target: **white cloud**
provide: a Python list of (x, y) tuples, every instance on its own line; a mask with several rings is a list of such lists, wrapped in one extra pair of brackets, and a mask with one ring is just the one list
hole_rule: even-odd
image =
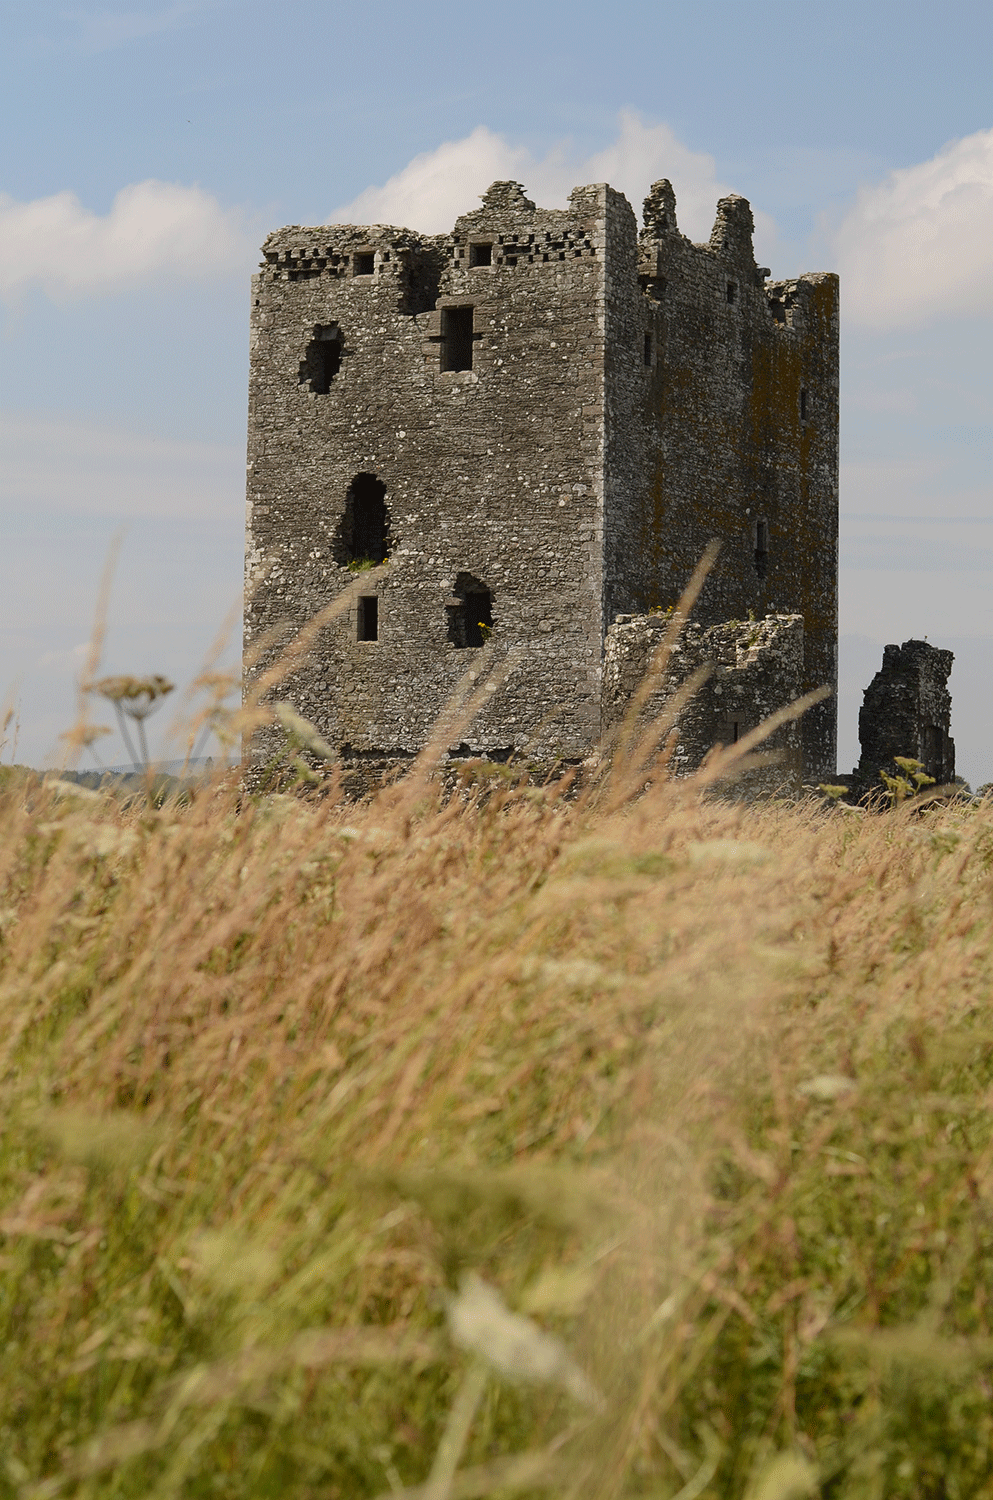
[(244, 457), (240, 447), (144, 436), (65, 415), (0, 415), (0, 508), (11, 519), (43, 513), (124, 521), (153, 518), (176, 522), (220, 522), (238, 532), (244, 501)]
[(188, 0), (181, 0), (167, 8), (151, 12), (132, 11), (72, 11), (63, 13), (65, 19), (76, 23), (79, 29), (78, 40), (84, 50), (93, 52), (109, 50), (134, 40), (172, 30), (188, 22), (195, 12), (195, 6)]
[[(583, 159), (562, 142), (541, 159), (484, 126), (477, 126), (470, 135), (418, 156), (382, 186), (369, 188), (330, 216), (328, 223), (394, 223), (432, 234), (450, 229), (459, 215), (476, 207), (478, 199), (494, 179), (522, 180), (529, 195), (542, 207), (564, 207), (572, 187), (605, 180), (626, 195), (640, 217), (641, 203), (652, 181), (668, 176), (675, 188), (679, 224), (684, 233), (697, 240), (709, 238), (718, 199), (731, 190), (717, 178), (714, 158), (687, 148), (666, 124), (646, 124), (634, 111), (621, 111), (616, 139), (605, 149)], [(775, 233), (770, 218), (755, 215), (766, 240)]]
[(214, 198), (198, 187), (150, 180), (121, 189), (105, 217), (89, 212), (70, 191), (22, 203), (0, 193), (0, 297), (9, 300), (32, 285), (40, 287), (55, 300), (111, 292), (165, 276), (191, 278), (230, 273), (232, 261), (250, 263), (251, 242), (236, 212), (222, 208)]
[(835, 233), (834, 242), (842, 278), (845, 317), (875, 327), (915, 326), (941, 316), (993, 312), (993, 129), (948, 144), (929, 161), (892, 172), (882, 184), (863, 188)]

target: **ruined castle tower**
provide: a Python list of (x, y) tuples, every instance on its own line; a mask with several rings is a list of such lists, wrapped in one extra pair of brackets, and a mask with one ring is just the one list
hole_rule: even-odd
[[(403, 756), (419, 749), (466, 668), (492, 635), (492, 650), (520, 649), (514, 668), (464, 736), (471, 753), (581, 757), (599, 742), (604, 637), (617, 616), (673, 605), (710, 538), (723, 545), (695, 615), (701, 626), (777, 613), (803, 617), (803, 689), (836, 684), (837, 534), (838, 282), (825, 273), (774, 283), (755, 265), (750, 205), (735, 195), (721, 200), (709, 244), (693, 244), (677, 229), (673, 191), (666, 181), (651, 188), (641, 234), (628, 200), (605, 184), (576, 188), (565, 210), (538, 210), (517, 183), (500, 182), (447, 235), (427, 236), (388, 226), (289, 227), (269, 236), (253, 287), (249, 443), (246, 647), (255, 648), (280, 626), (302, 626), (359, 576), (355, 608), (325, 629), (310, 660), (281, 690), (343, 755)], [(834, 699), (809, 714), (802, 728), (804, 775), (813, 781), (835, 772)], [(362, 590), (363, 567), (384, 562), (373, 583)]]
[(898, 756), (919, 760), (926, 774), (941, 786), (953, 782), (955, 775), (955, 745), (950, 735), (951, 698), (947, 685), (954, 661), (953, 652), (937, 649), (925, 641), (909, 640), (900, 645), (892, 644), (885, 646), (882, 666), (865, 691), (859, 715), (860, 761), (852, 777), (857, 793), (880, 791), (880, 771), (892, 775), (902, 774), (894, 759)]

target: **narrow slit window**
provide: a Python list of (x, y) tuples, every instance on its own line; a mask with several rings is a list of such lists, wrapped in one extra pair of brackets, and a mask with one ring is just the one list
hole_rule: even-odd
[(737, 283), (729, 280), (726, 287), (726, 299), (728, 304), (732, 305), (736, 302), (737, 292)]
[(451, 372), (472, 370), (473, 361), (473, 306), (443, 308), (441, 318), (441, 336), (442, 370)]
[(769, 545), (769, 532), (767, 520), (757, 520), (755, 528), (755, 538), (754, 561), (756, 573), (760, 579), (765, 579), (768, 567)]
[(375, 257), (374, 252), (361, 252), (354, 255), (353, 260), (353, 276), (373, 276), (375, 267)]
[(808, 413), (808, 393), (806, 389), (801, 389), (800, 394), (800, 416), (801, 420), (806, 420)]
[(652, 362), (652, 351), (653, 341), (651, 332), (644, 333), (643, 352), (643, 359), (645, 366), (651, 366)]
[(470, 246), (470, 267), (488, 267), (492, 265), (492, 243), (475, 243)]
[(379, 640), (379, 623), (378, 596), (361, 596), (358, 601), (357, 632), (357, 637), (360, 642), (373, 642)]
[(731, 742), (734, 744), (738, 743), (739, 737), (739, 721), (732, 721), (732, 731)]

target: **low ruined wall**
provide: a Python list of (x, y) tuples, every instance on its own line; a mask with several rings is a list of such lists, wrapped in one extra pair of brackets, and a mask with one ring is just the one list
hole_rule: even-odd
[[(757, 621), (730, 621), (705, 628), (688, 623), (674, 649), (666, 673), (648, 697), (640, 715), (639, 729), (645, 729), (667, 711), (673, 696), (700, 667), (709, 671), (708, 677), (678, 714), (672, 765), (677, 776), (695, 771), (715, 746), (735, 743), (777, 710), (796, 701), (802, 695), (804, 676), (804, 630), (800, 615), (773, 615)], [(619, 615), (606, 634), (602, 708), (605, 733), (617, 732), (663, 638), (669, 621), (664, 615)], [(746, 773), (739, 782), (741, 789), (751, 795), (798, 790), (803, 782), (802, 739), (797, 720), (778, 729), (760, 748), (776, 753), (777, 762)]]
[(882, 667), (866, 690), (859, 718), (861, 759), (852, 779), (860, 792), (879, 790), (881, 769), (892, 775), (900, 774), (893, 757), (900, 756), (918, 760), (938, 785), (950, 784), (955, 775), (954, 743), (950, 736), (951, 698), (946, 684), (955, 658), (950, 651), (938, 649), (926, 642), (912, 639), (901, 644), (885, 646)]

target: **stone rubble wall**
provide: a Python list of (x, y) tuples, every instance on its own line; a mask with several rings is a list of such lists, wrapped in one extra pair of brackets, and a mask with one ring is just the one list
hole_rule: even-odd
[(920, 761), (926, 773), (942, 786), (952, 782), (955, 775), (954, 741), (950, 738), (951, 698), (947, 686), (954, 659), (953, 652), (939, 649), (926, 642), (912, 639), (900, 645), (886, 645), (881, 668), (865, 691), (859, 716), (860, 762), (853, 775), (853, 788), (860, 795), (881, 789), (880, 770), (894, 776), (903, 774), (893, 758), (899, 756)]
[[(683, 629), (671, 653), (668, 668), (646, 700), (634, 730), (641, 735), (664, 717), (675, 693), (701, 668), (710, 674), (674, 719), (675, 743), (670, 764), (674, 775), (687, 775), (698, 769), (715, 746), (735, 743), (779, 709), (791, 705), (802, 695), (804, 672), (804, 625), (798, 615), (777, 615), (754, 621), (732, 621), (706, 626), (691, 621)], [(619, 615), (606, 636), (603, 687), (604, 727), (620, 733), (631, 704), (645, 680), (670, 622), (665, 614)], [(776, 763), (747, 772), (730, 787), (747, 795), (799, 792), (803, 782), (801, 721), (793, 721), (777, 729), (759, 748), (776, 754)]]
[[(460, 218), (451, 236), (428, 238), (388, 226), (289, 228), (270, 236), (253, 290), (249, 443), (246, 647), (263, 651), (249, 671), (249, 681), (276, 653), (263, 642), (274, 626), (297, 630), (355, 580), (335, 551), (349, 484), (362, 472), (386, 482), (390, 559), (374, 590), (379, 596), (379, 640), (358, 641), (354, 609), (325, 629), (310, 662), (278, 690), (342, 752), (404, 754), (419, 750), (477, 654), (450, 641), (447, 612), (459, 574), (475, 577), (492, 593), (493, 628), (505, 649), (519, 648), (518, 664), (465, 734), (477, 754), (508, 747), (548, 754), (582, 754), (598, 739), (601, 650), (605, 188), (578, 190), (568, 210), (537, 211), (514, 184), (497, 184), (478, 211)], [(335, 324), (343, 340), (341, 368), (327, 395), (313, 394), (297, 373), (314, 329)], [(473, 306), (473, 368), (448, 372), (439, 367), (440, 318), (446, 307)], [(481, 241), (493, 246), (490, 266), (471, 266), (471, 247)], [(252, 752), (263, 759), (279, 738), (260, 734)], [(374, 256), (373, 275), (353, 274), (359, 253)]]

